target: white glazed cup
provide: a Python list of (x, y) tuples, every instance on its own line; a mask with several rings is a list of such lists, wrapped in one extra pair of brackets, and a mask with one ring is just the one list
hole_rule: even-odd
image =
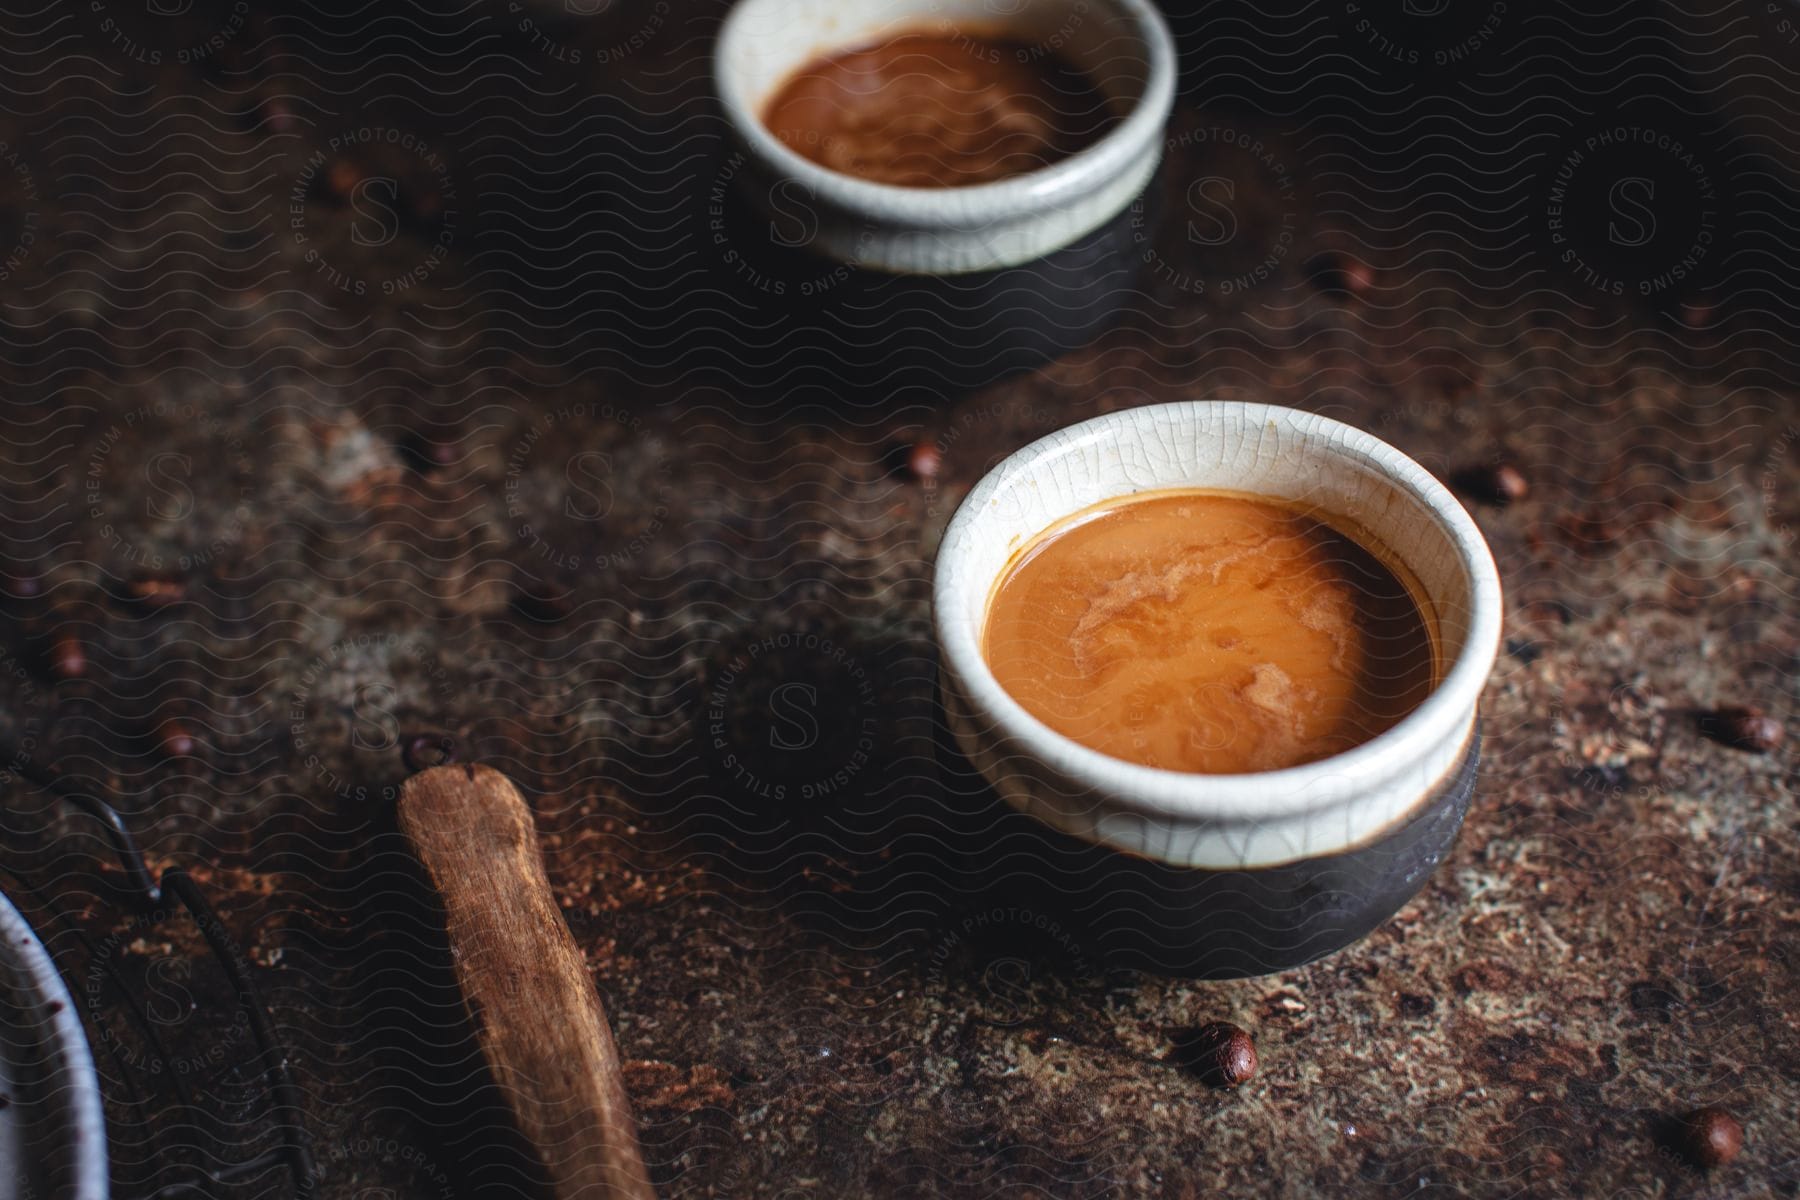
[[(1153, 870), (1130, 886), (1142, 921), (1169, 921), (1163, 949), (1189, 973), (1247, 974), (1294, 965), (1360, 937), (1413, 894), (1452, 842), (1473, 785), (1479, 698), (1496, 657), (1502, 614), (1501, 588), (1489, 548), (1463, 506), (1421, 466), (1366, 432), (1312, 413), (1252, 403), (1186, 402), (1118, 411), (1059, 431), (1013, 454), (981, 480), (955, 513), (937, 558), (934, 602), (948, 718), (961, 749), (1008, 804), (1075, 845), (1099, 847)], [(1153, 768), (1113, 758), (1057, 734), (1024, 710), (997, 682), (979, 648), (991, 590), (1017, 549), (1061, 519), (1098, 503), (1142, 492), (1185, 487), (1226, 489), (1304, 503), (1343, 518), (1403, 564), (1419, 584), (1440, 637), (1440, 682), (1420, 707), (1386, 732), (1346, 752), (1311, 764), (1255, 774), (1205, 775)], [(1195, 889), (1219, 873), (1231, 873), (1235, 898), (1213, 897), (1192, 913), (1159, 911)], [(1205, 944), (1180, 945), (1190, 924)]]
[[(1147, 185), (1160, 159), (1164, 131), (1175, 93), (1176, 63), (1173, 39), (1151, 0), (775, 0), (739, 0), (722, 26), (715, 54), (715, 81), (724, 113), (757, 178), (800, 185), (819, 224), (811, 244), (829, 257), (890, 272), (946, 275), (998, 270), (1034, 261), (1089, 234), (1120, 213)], [(962, 29), (1004, 34), (1039, 51), (1057, 53), (1092, 79), (1124, 119), (1091, 147), (1045, 168), (993, 183), (955, 188), (902, 187), (860, 179), (822, 167), (796, 152), (767, 130), (760, 117), (770, 97), (791, 72), (830, 51), (878, 42), (899, 32)], [(764, 187), (749, 190), (758, 199), (779, 195)]]

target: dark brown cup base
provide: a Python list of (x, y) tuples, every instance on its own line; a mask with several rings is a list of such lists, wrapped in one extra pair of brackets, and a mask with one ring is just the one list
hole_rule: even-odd
[(1088, 957), (1109, 967), (1207, 979), (1255, 976), (1298, 967), (1351, 945), (1391, 917), (1418, 892), (1452, 847), (1474, 790), (1481, 737), (1478, 726), (1460, 763), (1413, 811), (1376, 839), (1337, 853), (1264, 868), (1218, 870), (1174, 867), (1063, 835), (1035, 819), (1010, 809), (991, 826), (989, 896), (994, 900), (1054, 916), (1068, 927)]
[[(745, 168), (728, 185), (705, 197), (719, 245), (701, 292), (721, 299), (706, 304), (707, 321), (681, 341), (682, 365), (690, 369), (716, 358), (739, 390), (780, 393), (785, 402), (828, 395), (842, 402), (888, 405), (896, 394), (954, 394), (989, 384), (1087, 345), (1111, 327), (1139, 293), (1145, 205), (1155, 198), (1155, 188), (1070, 244), (1015, 267), (954, 275), (893, 272), (828, 258), (810, 243), (784, 245), (773, 236), (772, 218), (758, 200), (773, 186)], [(785, 204), (808, 219), (798, 223), (797, 234), (812, 234), (817, 218), (799, 206), (806, 193), (781, 193)], [(784, 324), (781, 337), (770, 334), (777, 313)]]

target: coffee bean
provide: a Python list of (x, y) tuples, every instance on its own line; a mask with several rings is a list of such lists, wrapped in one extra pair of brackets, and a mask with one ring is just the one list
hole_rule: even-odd
[(1306, 276), (1322, 293), (1339, 297), (1362, 296), (1373, 290), (1376, 281), (1374, 269), (1366, 263), (1351, 256), (1330, 252), (1322, 252), (1308, 259), (1302, 268)]
[(1724, 1110), (1716, 1107), (1706, 1107), (1689, 1114), (1682, 1122), (1680, 1145), (1683, 1152), (1698, 1167), (1709, 1169), (1725, 1165), (1735, 1158), (1742, 1148), (1744, 1137), (1741, 1123)]
[(266, 125), (269, 132), (277, 134), (295, 133), (300, 131), (300, 123), (284, 98), (277, 96), (266, 100), (260, 105), (259, 118)]
[(1214, 1087), (1235, 1087), (1249, 1080), (1256, 1073), (1259, 1063), (1253, 1040), (1245, 1030), (1229, 1022), (1213, 1022), (1177, 1035), (1174, 1047), (1179, 1060)]
[(1514, 503), (1524, 499), (1529, 491), (1528, 482), (1522, 473), (1514, 466), (1508, 463), (1503, 463), (1494, 469), (1493, 480), (1496, 492), (1508, 503)]
[(1521, 471), (1509, 461), (1461, 469), (1453, 474), (1452, 483), (1457, 489), (1481, 501), (1501, 507), (1523, 500), (1529, 494), (1529, 484)]
[(1507, 654), (1523, 664), (1529, 665), (1541, 657), (1544, 651), (1544, 643), (1518, 638), (1508, 638), (1505, 644)]
[(326, 175), (327, 184), (331, 192), (340, 200), (347, 201), (362, 178), (362, 174), (355, 164), (345, 159), (339, 159), (331, 164)]
[(409, 468), (418, 473), (426, 473), (449, 465), (455, 462), (460, 452), (454, 438), (427, 431), (416, 431), (402, 436), (397, 440), (396, 451)]
[(916, 441), (894, 441), (884, 446), (879, 461), (883, 474), (913, 480), (927, 480), (937, 477), (941, 464), (941, 456), (935, 441), (927, 435)]
[(920, 480), (931, 480), (937, 477), (941, 469), (942, 461), (941, 454), (934, 440), (926, 438), (916, 443), (910, 450), (907, 460), (907, 467), (913, 477)]
[(173, 576), (161, 575), (139, 575), (126, 582), (125, 591), (130, 599), (147, 608), (162, 608), (184, 600), (188, 591), (183, 581)]
[(77, 636), (71, 633), (61, 633), (52, 640), (49, 657), (49, 666), (52, 673), (59, 678), (69, 680), (80, 678), (87, 673), (88, 663), (83, 645)]
[(167, 758), (191, 758), (196, 752), (198, 745), (196, 738), (186, 725), (175, 719), (167, 719), (160, 723), (157, 729), (157, 746), (160, 753)]
[(1778, 748), (1784, 740), (1785, 730), (1779, 721), (1752, 708), (1741, 706), (1726, 706), (1700, 715), (1700, 728), (1705, 735), (1728, 746), (1751, 753), (1768, 753)]
[(5, 598), (23, 601), (33, 600), (43, 594), (43, 580), (32, 574), (8, 574), (0, 575), (0, 593), (4, 594)]

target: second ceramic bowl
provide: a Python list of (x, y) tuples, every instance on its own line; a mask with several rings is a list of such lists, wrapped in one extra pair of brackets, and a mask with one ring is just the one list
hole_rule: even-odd
[[(1085, 343), (1101, 332), (1130, 293), (1139, 267), (1130, 206), (1144, 193), (1159, 164), (1175, 89), (1176, 63), (1172, 37), (1149, 0), (861, 0), (738, 0), (721, 28), (714, 59), (715, 91), (732, 138), (718, 186), (709, 194), (707, 221), (731, 281), (761, 311), (776, 304), (818, 324), (818, 341), (852, 384), (910, 376), (923, 385), (973, 386)], [(1021, 54), (1058, 56), (1091, 79), (1121, 119), (1103, 138), (1060, 162), (1007, 179), (969, 187), (901, 187), (829, 170), (793, 150), (763, 124), (763, 107), (788, 76), (824, 53), (868, 45), (907, 31), (1007, 37)], [(778, 366), (791, 372), (793, 349), (777, 346)], [(755, 361), (757, 346), (744, 347), (745, 366)]]
[[(1000, 464), (971, 491), (949, 526), (938, 556), (933, 598), (949, 720), (959, 746), (1009, 805), (1044, 833), (1042, 874), (1109, 946), (1131, 948), (1141, 966), (1203, 976), (1256, 974), (1290, 967), (1343, 947), (1386, 919), (1415, 893), (1452, 844), (1472, 790), (1479, 745), (1476, 707), (1497, 653), (1502, 607), (1499, 578), (1486, 543), (1462, 505), (1422, 467), (1368, 433), (1311, 413), (1257, 404), (1190, 402), (1121, 411), (1070, 427), (1024, 448)], [(1248, 775), (1203, 775), (1156, 769), (1111, 758), (1051, 731), (1002, 690), (980, 653), (981, 635), (992, 587), (1018, 548), (1062, 518), (1110, 499), (1175, 487), (1220, 488), (1302, 502), (1362, 529), (1409, 569), (1424, 593), (1443, 648), (1438, 685), (1421, 706), (1390, 730), (1346, 752), (1308, 765)]]

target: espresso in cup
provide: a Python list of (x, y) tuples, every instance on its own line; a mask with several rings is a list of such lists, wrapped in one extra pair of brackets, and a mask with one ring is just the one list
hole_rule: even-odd
[(1298, 766), (1342, 753), (1385, 732), (1417, 708), (1437, 685), (1437, 637), (1418, 586), (1392, 557), (1337, 518), (1289, 502), (1233, 492), (1184, 489), (1138, 495), (1081, 512), (1046, 531), (1019, 550), (993, 589), (984, 630), (983, 653), (998, 683), (1026, 710), (1054, 731), (1112, 757), (1163, 769), (1210, 774), (1244, 774)]
[(920, 188), (962, 187), (995, 182), (1053, 165), (1093, 145), (1118, 123), (1116, 115), (1095, 82), (1048, 50), (1002, 37), (955, 29), (945, 32), (909, 32), (820, 57), (790, 74), (765, 106), (762, 120), (771, 133), (800, 155), (831, 170), (883, 184)]

